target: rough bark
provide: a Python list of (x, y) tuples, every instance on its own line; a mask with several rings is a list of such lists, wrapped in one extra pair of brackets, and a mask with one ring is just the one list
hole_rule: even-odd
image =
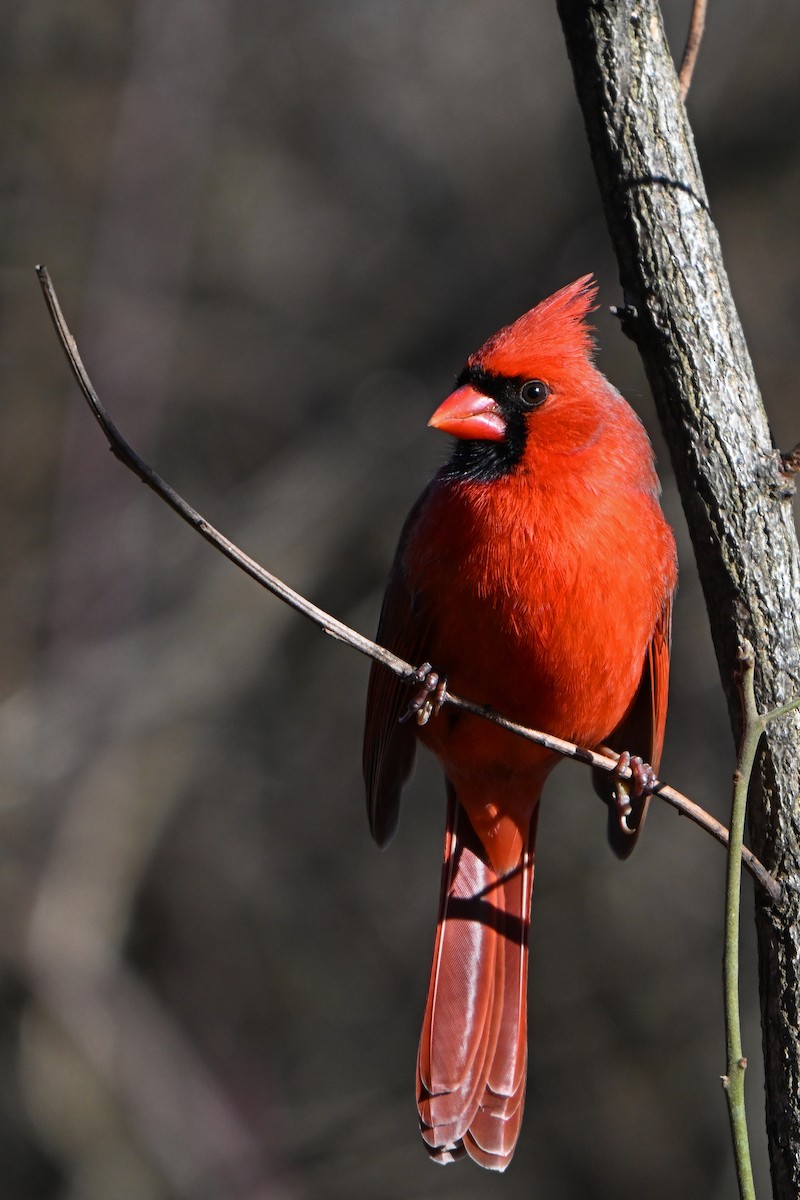
[[(738, 738), (742, 722), (735, 679), (736, 651), (744, 636), (752, 642), (756, 656), (756, 693), (762, 712), (800, 694), (800, 556), (792, 516), (793, 485), (782, 475), (729, 285), (656, 0), (557, 0), (606, 214), (618, 258), (628, 313), (623, 325), (640, 349), (670, 450), (695, 551), (734, 735)], [(793, 1200), (800, 1194), (800, 903), (800, 846), (797, 811), (800, 788), (800, 720), (796, 714), (772, 724), (764, 741), (750, 811), (752, 849), (784, 883), (784, 900), (775, 906), (756, 895), (770, 1156), (775, 1198)]]

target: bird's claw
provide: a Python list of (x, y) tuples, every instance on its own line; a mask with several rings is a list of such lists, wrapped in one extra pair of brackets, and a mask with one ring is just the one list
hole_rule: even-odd
[[(629, 819), (634, 812), (634, 805), (631, 798), (642, 801), (654, 791), (659, 783), (654, 769), (639, 756), (631, 756), (629, 752), (625, 751), (618, 756), (617, 764), (612, 776), (615, 782), (614, 791), (614, 804), (620, 830), (625, 834), (634, 835), (638, 827), (638, 818), (632, 825)], [(639, 815), (642, 805), (636, 805), (636, 815)], [(629, 769), (630, 777), (624, 775)]]
[(426, 725), (431, 717), (437, 715), (447, 697), (447, 682), (434, 671), (430, 663), (423, 663), (409, 678), (409, 682), (416, 682), (421, 685), (414, 694), (407, 708), (400, 719), (402, 724), (413, 718), (420, 727)]

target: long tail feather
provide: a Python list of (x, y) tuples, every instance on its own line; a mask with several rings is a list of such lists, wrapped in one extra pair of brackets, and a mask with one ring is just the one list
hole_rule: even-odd
[(439, 919), (430, 983), (418, 1057), (418, 1106), (422, 1136), (432, 1157), (443, 1164), (466, 1153), (486, 1168), (504, 1170), (513, 1154), (522, 1118), (526, 1073), (527, 946), (533, 872), (536, 813), (520, 863), (500, 876), (491, 866), (466, 813), (448, 786), (449, 803)]

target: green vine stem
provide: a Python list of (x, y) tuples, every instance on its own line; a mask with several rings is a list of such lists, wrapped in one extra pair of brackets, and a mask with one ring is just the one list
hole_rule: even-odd
[(800, 697), (763, 715), (758, 710), (754, 689), (754, 653), (752, 645), (744, 640), (738, 652), (740, 667), (738, 681), (741, 696), (743, 725), (736, 769), (733, 778), (733, 791), (727, 862), (723, 975), (727, 1066), (722, 1080), (728, 1107), (740, 1200), (755, 1200), (756, 1195), (753, 1178), (746, 1119), (744, 1085), (747, 1063), (742, 1046), (739, 1003), (739, 940), (741, 873), (741, 858), (748, 791), (759, 743), (768, 723), (800, 707)]

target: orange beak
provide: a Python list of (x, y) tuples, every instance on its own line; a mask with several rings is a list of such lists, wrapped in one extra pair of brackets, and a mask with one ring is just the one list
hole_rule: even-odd
[(506, 438), (506, 423), (495, 401), (467, 384), (456, 389), (436, 410), (427, 425), (462, 439), (500, 441)]

